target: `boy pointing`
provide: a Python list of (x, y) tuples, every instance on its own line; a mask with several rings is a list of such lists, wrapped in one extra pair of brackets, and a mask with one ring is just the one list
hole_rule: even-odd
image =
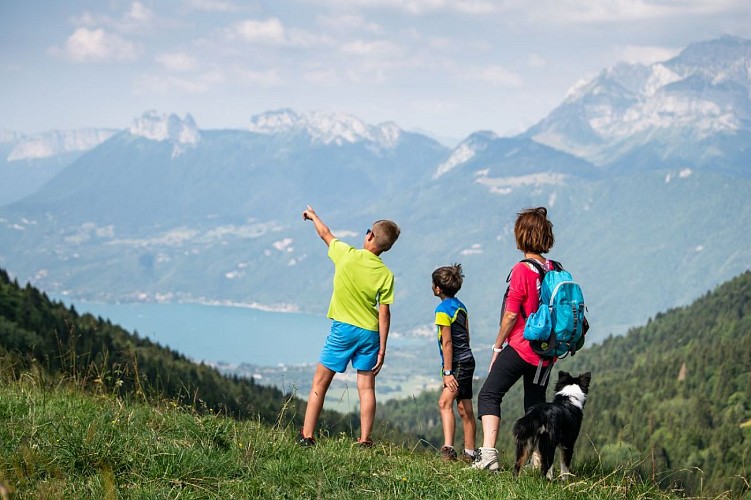
[(331, 331), (325, 342), (317, 366), (307, 404), (304, 423), (297, 437), (298, 444), (302, 446), (315, 446), (314, 433), (327, 391), (336, 373), (343, 373), (350, 362), (357, 371), (357, 384), (360, 403), (361, 433), (358, 443), (363, 446), (372, 446), (370, 435), (373, 428), (376, 408), (375, 387), (375, 377), (383, 367), (390, 324), (390, 306), (394, 298), (394, 275), (379, 258), (381, 254), (390, 249), (399, 236), (401, 230), (394, 222), (387, 220), (376, 221), (366, 232), (362, 248), (358, 250), (336, 238), (311, 207), (307, 206), (302, 219), (312, 221), (318, 234), (328, 247), (328, 255), (334, 264), (333, 291), (327, 316), (332, 319)]

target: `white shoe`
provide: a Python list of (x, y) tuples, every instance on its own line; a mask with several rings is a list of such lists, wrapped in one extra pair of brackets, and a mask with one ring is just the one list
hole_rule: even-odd
[(475, 455), (475, 460), (470, 467), (472, 468), (481, 470), (498, 471), (499, 469), (497, 454), (497, 450), (494, 448), (477, 448)]

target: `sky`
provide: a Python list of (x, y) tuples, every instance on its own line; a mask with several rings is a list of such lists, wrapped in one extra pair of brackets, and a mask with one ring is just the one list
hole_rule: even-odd
[(751, 1), (743, 0), (443, 0), (0, 0), (0, 130), (24, 133), (91, 128), (125, 128), (146, 111), (192, 115), (200, 129), (246, 128), (254, 115), (286, 107), (300, 113), (314, 111), (346, 113), (373, 125), (392, 121), (403, 129), (427, 133), (450, 146), (479, 130), (490, 130), (504, 137), (519, 133), (538, 122), (562, 102), (571, 87), (620, 62), (648, 64), (672, 58), (689, 44), (728, 35), (751, 38)]

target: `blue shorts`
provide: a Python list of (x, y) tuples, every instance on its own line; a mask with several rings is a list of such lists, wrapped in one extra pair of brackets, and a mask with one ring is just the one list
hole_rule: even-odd
[(356, 370), (368, 371), (372, 370), (377, 362), (377, 358), (380, 347), (380, 340), (379, 333), (334, 320), (329, 334), (323, 347), (319, 360), (325, 367), (338, 373), (343, 373), (350, 361)]

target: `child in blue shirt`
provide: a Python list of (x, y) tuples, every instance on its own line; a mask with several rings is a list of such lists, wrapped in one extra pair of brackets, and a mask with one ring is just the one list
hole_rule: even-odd
[(471, 462), (475, 456), (475, 438), (476, 426), (472, 406), (472, 384), (475, 367), (475, 361), (470, 347), (468, 318), (466, 306), (454, 296), (461, 288), (464, 277), (460, 264), (438, 268), (432, 274), (433, 294), (442, 300), (435, 310), (435, 323), (437, 327), (438, 343), (442, 361), (442, 370), (443, 388), (439, 400), (439, 406), (444, 436), (444, 445), (440, 451), (442, 457), (447, 460), (453, 460), (458, 457), (453, 445), (456, 424), (453, 407), (456, 399), (459, 414), (462, 420), (464, 435), (464, 451), (461, 458)]

